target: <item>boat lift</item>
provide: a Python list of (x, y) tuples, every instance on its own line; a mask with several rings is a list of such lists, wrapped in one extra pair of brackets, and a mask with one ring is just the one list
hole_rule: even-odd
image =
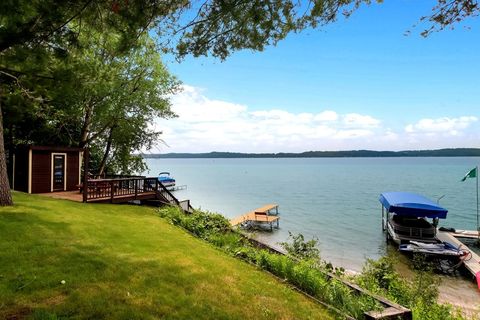
[[(388, 192), (380, 195), (380, 201), (382, 205), (382, 231), (386, 232), (387, 238), (392, 237), (400, 246), (400, 250), (447, 257), (456, 255), (460, 260), (458, 266), (463, 264), (476, 280), (478, 287), (480, 291), (480, 256), (474, 252), (459, 240), (459, 238), (479, 238), (479, 232), (466, 230), (446, 230), (442, 228), (437, 229), (438, 219), (445, 219), (448, 211), (426, 198), (418, 194), (402, 192)], [(391, 214), (401, 215), (412, 218), (433, 218), (433, 238), (422, 238), (422, 232), (424, 228), (420, 228), (392, 225), (391, 220)]]

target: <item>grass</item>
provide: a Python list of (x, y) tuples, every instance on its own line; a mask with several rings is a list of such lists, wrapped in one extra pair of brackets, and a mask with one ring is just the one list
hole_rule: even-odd
[[(334, 268), (331, 264), (321, 260), (315, 239), (306, 241), (303, 235), (291, 235), (291, 241), (282, 244), (288, 253), (284, 255), (273, 253), (253, 245), (236, 231), (232, 229), (227, 219), (221, 215), (197, 210), (192, 214), (187, 215), (177, 208), (165, 207), (158, 211), (159, 215), (173, 224), (189, 231), (194, 235), (214, 245), (233, 256), (246, 260), (272, 273), (317, 298), (338, 309), (342, 313), (358, 319), (364, 318), (365, 312), (384, 309), (370, 294), (360, 294), (341, 281), (334, 278), (341, 277), (348, 281), (354, 281), (368, 291), (380, 295), (411, 309), (414, 319), (443, 320), (465, 320), (460, 311), (447, 304), (439, 304), (437, 300), (439, 278), (432, 273), (433, 265), (427, 261), (424, 257), (418, 256), (413, 261), (415, 268), (413, 279), (407, 281), (393, 269), (394, 261), (388, 256), (375, 260), (367, 260), (362, 272), (354, 277), (346, 275), (341, 268)], [(326, 274), (333, 272), (337, 275), (333, 278)]]
[(14, 193), (15, 207), (0, 208), (0, 318), (55, 319), (64, 318), (87, 319), (158, 319), (326, 319), (333, 318), (324, 309), (267, 274), (218, 250), (158, 217), (152, 208), (122, 205), (83, 204), (18, 193)]
[[(283, 244), (289, 255), (284, 255), (271, 252), (253, 245), (237, 231), (232, 228), (228, 220), (223, 215), (196, 210), (193, 214), (186, 214), (178, 208), (170, 207), (159, 208), (159, 215), (173, 224), (189, 231), (194, 235), (216, 246), (231, 255), (254, 264), (265, 270), (270, 272), (312, 296), (340, 310), (339, 314), (348, 315), (354, 318), (363, 318), (365, 312), (384, 309), (379, 303), (369, 295), (359, 294), (341, 282), (328, 276), (327, 273), (333, 272), (333, 266), (320, 260), (319, 251), (316, 247), (316, 240), (305, 241), (303, 235), (293, 236), (293, 243), (285, 243)], [(334, 271), (339, 275), (344, 274), (340, 268)]]

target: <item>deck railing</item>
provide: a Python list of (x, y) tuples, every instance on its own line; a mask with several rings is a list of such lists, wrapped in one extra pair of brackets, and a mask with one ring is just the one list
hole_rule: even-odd
[(160, 197), (164, 198), (165, 201), (171, 204), (175, 204), (181, 208), (186, 212), (192, 212), (194, 208), (190, 205), (190, 201), (188, 200), (179, 201), (163, 184), (159, 182), (158, 185), (158, 191), (157, 191)]
[(159, 185), (158, 192), (160, 196), (164, 198), (164, 200), (168, 202), (168, 203), (172, 203), (176, 205), (180, 205), (179, 201), (173, 195), (163, 184), (159, 183)]
[(103, 177), (106, 179), (112, 179), (129, 178), (146, 178), (146, 176), (134, 175), (110, 175), (110, 174)]
[(132, 196), (136, 199), (138, 195), (149, 193), (154, 193), (159, 189), (158, 185), (160, 184), (156, 178), (151, 178), (140, 177), (136, 178), (129, 178), (107, 179), (99, 179), (89, 180), (87, 186), (86, 201), (98, 199), (106, 199), (110, 198), (111, 200), (118, 198)]
[(104, 173), (100, 175), (92, 173), (88, 173), (89, 179), (98, 180), (112, 179), (129, 178), (145, 178), (146, 176), (135, 175), (131, 175), (111, 174), (106, 174)]
[(160, 200), (162, 202), (179, 206), (186, 212), (191, 212), (193, 209), (188, 200), (184, 201), (179, 201), (162, 183), (158, 181), (157, 177), (138, 177), (107, 179), (96, 179), (88, 180), (86, 192), (84, 192), (84, 202), (99, 200), (106, 200), (112, 202), (117, 202), (123, 199), (133, 200), (144, 199), (150, 195), (154, 199)]

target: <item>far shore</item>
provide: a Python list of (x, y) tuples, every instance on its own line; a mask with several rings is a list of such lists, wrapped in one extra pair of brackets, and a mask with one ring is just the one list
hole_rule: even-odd
[(444, 148), (446, 149), (426, 150), (387, 151), (361, 150), (335, 151), (309, 151), (297, 153), (286, 152), (272, 153), (252, 153), (230, 152), (187, 153), (144, 154), (142, 156), (149, 159), (162, 158), (353, 158), (386, 157), (480, 157), (480, 148)]

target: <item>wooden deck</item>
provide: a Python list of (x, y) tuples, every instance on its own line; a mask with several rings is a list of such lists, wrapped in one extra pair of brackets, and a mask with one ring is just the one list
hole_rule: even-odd
[[(448, 242), (458, 247), (467, 248), (470, 252), (472, 257), (464, 259), (464, 264), (467, 269), (471, 272), (474, 278), (480, 271), (480, 256), (475, 253), (459, 240), (458, 241), (456, 233), (451, 233), (443, 231), (437, 230), (437, 238), (441, 241)], [(476, 231), (471, 231), (474, 232)]]
[[(134, 198), (132, 195), (114, 195), (113, 200), (110, 194), (107, 194), (101, 197), (97, 197), (92, 199), (88, 199), (87, 203), (122, 203), (134, 200), (147, 200), (156, 199), (156, 192), (146, 192), (139, 194)], [(62, 191), (60, 192), (42, 193), (38, 195), (44, 196), (51, 197), (49, 198), (68, 200), (78, 202), (83, 202), (83, 194), (78, 191)]]
[[(273, 223), (276, 222), (276, 226), (278, 229), (279, 224), (278, 209), (278, 205), (274, 204), (269, 204), (259, 208), (258, 208), (245, 214), (231, 220), (230, 221), (230, 225), (235, 226), (240, 225), (244, 223), (249, 222), (268, 223), (273, 230)], [(275, 210), (275, 213), (271, 213), (272, 210)]]
[[(42, 193), (38, 195), (44, 196), (51, 197), (49, 198), (68, 200), (78, 202), (83, 202), (83, 195), (77, 191), (62, 191), (60, 192)], [(115, 195), (112, 202), (112, 199), (110, 195), (105, 195), (107, 196), (91, 199), (86, 202), (92, 203), (121, 203), (131, 201), (132, 195)], [(157, 193), (153, 192), (146, 192), (138, 195), (134, 200), (142, 200), (155, 199)]]
[(166, 204), (179, 206), (186, 212), (194, 211), (190, 204), (189, 200), (179, 201), (164, 185), (160, 183), (156, 177), (151, 178), (141, 177), (132, 177), (130, 178), (98, 179), (88, 179), (87, 188), (80, 191), (67, 191), (46, 193), (40, 194), (52, 198), (69, 200), (78, 202), (99, 203), (125, 203), (133, 201), (152, 201), (159, 205)]

